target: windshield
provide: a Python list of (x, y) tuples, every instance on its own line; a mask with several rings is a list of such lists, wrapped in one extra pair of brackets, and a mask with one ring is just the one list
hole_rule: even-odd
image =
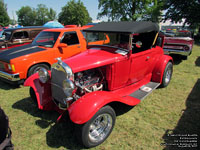
[(90, 44), (91, 42), (95, 44), (97, 43), (98, 44), (111, 46), (116, 47), (122, 49), (128, 50), (129, 48), (129, 34), (117, 33), (110, 33), (94, 32), (87, 32), (87, 34), (86, 38), (88, 43)]
[(47, 32), (44, 31), (40, 32), (38, 36), (34, 39), (33, 44), (40, 46), (47, 47), (48, 47), (52, 48), (57, 40), (58, 36), (59, 36), (60, 32)]
[(0, 31), (0, 37), (1, 39), (4, 31), (4, 30)]
[(12, 32), (11, 31), (7, 31), (3, 30), (0, 32), (0, 39), (5, 40), (10, 40)]

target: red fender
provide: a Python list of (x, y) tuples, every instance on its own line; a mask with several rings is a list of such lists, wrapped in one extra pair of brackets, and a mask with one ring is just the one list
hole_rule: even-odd
[(52, 103), (51, 90), (51, 86), (49, 82), (48, 82), (44, 84), (39, 81), (39, 78), (38, 73), (36, 73), (34, 74), (25, 80), (27, 81), (24, 82), (24, 86), (28, 86), (32, 87), (35, 92), (37, 100), (38, 106), (39, 109), (46, 110), (51, 110), (53, 109), (53, 105), (55, 106), (53, 102)]
[(138, 104), (139, 102), (140, 104), (140, 100), (129, 96), (121, 97), (116, 94), (110, 93), (112, 92), (102, 91), (98, 91), (90, 93), (89, 93), (85, 95), (72, 104), (68, 109), (69, 114), (71, 121), (77, 124), (81, 124), (85, 123), (93, 117), (98, 110), (109, 103), (114, 102), (120, 102), (133, 106)]
[(152, 81), (155, 82), (161, 83), (162, 81), (164, 71), (166, 66), (169, 61), (173, 62), (173, 61), (172, 57), (167, 55), (162, 55), (164, 56), (161, 56), (157, 62), (153, 71), (152, 77)]

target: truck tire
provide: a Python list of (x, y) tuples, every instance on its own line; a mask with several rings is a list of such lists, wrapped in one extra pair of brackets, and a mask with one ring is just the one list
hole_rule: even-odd
[(39, 71), (39, 69), (43, 68), (47, 70), (49, 70), (50, 69), (48, 65), (44, 64), (37, 64), (33, 66), (29, 69), (27, 77), (28, 77)]

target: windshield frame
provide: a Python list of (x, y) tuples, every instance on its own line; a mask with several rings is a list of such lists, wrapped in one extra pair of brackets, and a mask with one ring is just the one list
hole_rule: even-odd
[[(91, 46), (93, 45), (94, 47), (94, 45), (104, 47), (106, 47), (118, 49), (128, 52), (131, 50), (132, 50), (130, 45), (132, 45), (132, 34), (120, 32), (99, 32), (89, 31), (84, 32), (86, 33), (85, 40), (86, 38), (87, 46), (89, 46), (87, 45)], [(119, 47), (121, 46), (110, 45), (107, 43), (104, 44), (104, 42), (107, 42), (105, 41), (109, 40), (110, 43), (110, 38), (109, 35), (113, 34), (116, 34), (116, 36), (119, 36), (124, 35), (128, 36), (128, 40), (126, 44), (127, 44), (127, 48)], [(89, 41), (88, 34), (89, 33), (97, 33), (98, 35), (100, 34), (104, 34), (103, 39), (93, 41)], [(103, 41), (103, 44), (94, 44), (90, 45), (90, 42), (97, 42), (99, 41)], [(121, 44), (120, 41), (119, 43), (115, 43), (117, 44)], [(109, 39), (107, 39), (108, 37)]]

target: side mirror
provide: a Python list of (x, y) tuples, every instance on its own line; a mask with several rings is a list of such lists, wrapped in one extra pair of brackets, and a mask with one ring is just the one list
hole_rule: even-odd
[(67, 44), (65, 43), (60, 43), (58, 46), (58, 48), (66, 48), (67, 46)]
[(141, 41), (137, 41), (135, 44), (137, 48), (141, 48), (142, 44), (142, 42)]
[(141, 41), (138, 41), (135, 43), (131, 43), (136, 45), (135, 46), (138, 48), (141, 48), (143, 44), (142, 43)]

